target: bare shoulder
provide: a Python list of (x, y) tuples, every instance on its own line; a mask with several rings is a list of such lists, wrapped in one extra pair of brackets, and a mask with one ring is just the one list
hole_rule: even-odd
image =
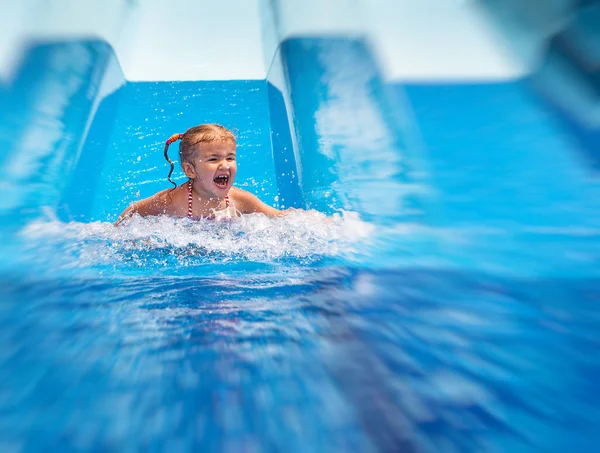
[(283, 215), (283, 212), (268, 205), (263, 202), (255, 195), (245, 190), (233, 186), (229, 193), (229, 196), (236, 209), (242, 213), (262, 213), (268, 216), (274, 217)]
[(181, 197), (179, 188), (173, 189), (166, 189), (142, 200), (138, 201), (127, 208), (119, 217), (116, 223), (117, 225), (126, 218), (138, 213), (142, 217), (150, 216), (167, 215), (178, 215), (176, 207), (181, 203), (178, 202)]
[(241, 189), (237, 187), (232, 187), (229, 192), (229, 198), (234, 201), (240, 202), (244, 202), (253, 200), (254, 199), (258, 199), (256, 196), (249, 192), (245, 190)]
[(244, 213), (246, 209), (257, 205), (262, 202), (253, 194), (245, 190), (233, 186), (229, 192), (229, 197), (238, 210)]

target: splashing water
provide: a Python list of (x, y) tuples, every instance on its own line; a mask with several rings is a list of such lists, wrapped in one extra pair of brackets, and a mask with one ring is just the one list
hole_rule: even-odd
[(599, 232), (593, 229), (582, 235), (570, 230), (563, 232), (522, 230), (516, 233), (502, 228), (447, 228), (405, 223), (385, 225), (363, 221), (355, 212), (345, 212), (328, 217), (316, 211), (295, 211), (282, 218), (269, 218), (261, 214), (247, 215), (225, 221), (194, 221), (164, 217), (143, 218), (137, 217), (117, 228), (108, 222), (80, 223), (64, 223), (51, 216), (29, 224), (20, 233), (20, 242), (8, 256), (11, 269), (16, 260), (31, 271), (54, 274), (61, 270), (79, 275), (84, 271), (93, 274), (151, 274), (168, 268), (171, 275), (188, 275), (192, 267), (195, 274), (215, 274), (236, 269), (245, 272), (257, 266), (273, 270), (273, 266), (338, 265), (378, 269), (422, 267), (432, 269), (477, 269), (504, 275), (568, 275), (585, 271), (596, 275), (594, 264), (600, 255), (597, 239)]
[(155, 217), (149, 218), (135, 217), (122, 226), (116, 227), (109, 223), (101, 222), (86, 224), (74, 222), (66, 223), (54, 219), (37, 221), (24, 228), (20, 236), (24, 243), (22, 257), (25, 261), (40, 262), (40, 255), (47, 255), (46, 265), (50, 268), (87, 268), (107, 266), (151, 269), (172, 266), (179, 268), (227, 263), (274, 263), (290, 261), (303, 264), (313, 263), (324, 258), (341, 258), (352, 261), (360, 254), (360, 246), (364, 245), (370, 236), (374, 226), (361, 220), (355, 213), (344, 213), (328, 217), (316, 211), (298, 211), (281, 218), (269, 218), (261, 214), (247, 215), (226, 221), (193, 221), (183, 218)]

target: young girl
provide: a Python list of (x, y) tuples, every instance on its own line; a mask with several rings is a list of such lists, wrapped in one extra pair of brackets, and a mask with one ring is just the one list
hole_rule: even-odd
[[(202, 218), (230, 217), (246, 213), (262, 213), (272, 217), (285, 215), (285, 211), (280, 211), (265, 204), (252, 194), (241, 189), (233, 187), (237, 169), (236, 158), (236, 141), (232, 133), (224, 127), (216, 124), (203, 124), (189, 129), (183, 134), (175, 134), (167, 140), (164, 151), (165, 158), (171, 166), (168, 179), (175, 187), (160, 192), (150, 197), (135, 203), (122, 213), (116, 223), (117, 226), (125, 219), (135, 214), (146, 216), (165, 215), (175, 217)], [(171, 177), (175, 166), (168, 156), (169, 145), (181, 139), (179, 155), (182, 168), (189, 180), (178, 187)]]

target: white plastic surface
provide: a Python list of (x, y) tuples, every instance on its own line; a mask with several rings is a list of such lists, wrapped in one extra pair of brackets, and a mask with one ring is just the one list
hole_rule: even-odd
[(280, 41), (288, 37), (333, 34), (361, 35), (368, 37), (388, 79), (393, 81), (416, 80), (422, 81), (508, 79), (520, 76), (531, 70), (526, 61), (514, 58), (473, 0), (290, 0), (103, 0), (101, 8), (95, 0), (22, 0), (0, 4), (0, 77), (8, 80), (28, 39), (98, 38), (108, 42), (115, 50), (127, 80), (136, 81), (265, 79)]

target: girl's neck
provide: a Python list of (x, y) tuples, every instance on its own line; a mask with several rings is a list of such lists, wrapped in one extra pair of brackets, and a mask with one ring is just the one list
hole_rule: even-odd
[(192, 195), (194, 199), (194, 205), (198, 206), (202, 211), (209, 210), (216, 210), (220, 208), (223, 202), (223, 198), (216, 197), (212, 194), (197, 189), (192, 182)]

